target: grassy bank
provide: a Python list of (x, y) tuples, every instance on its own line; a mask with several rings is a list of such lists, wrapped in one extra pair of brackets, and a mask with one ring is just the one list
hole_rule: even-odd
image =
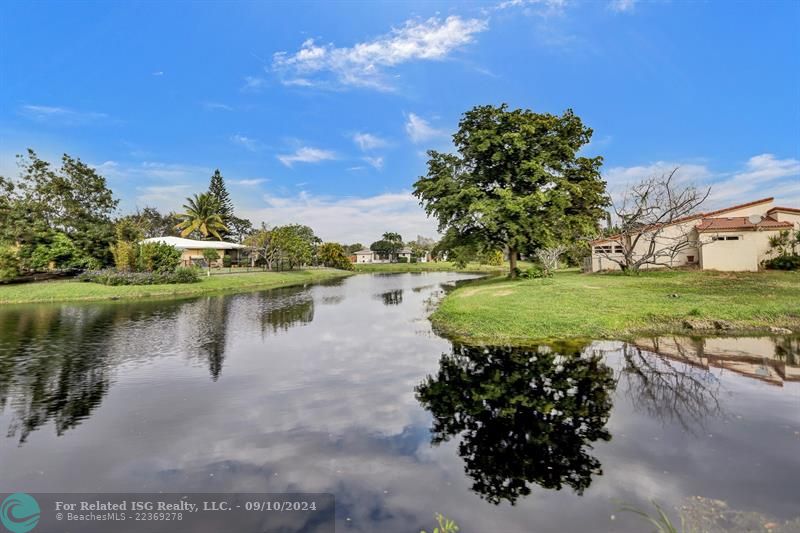
[(451, 271), (460, 272), (504, 272), (508, 270), (508, 265), (494, 266), (484, 264), (470, 263), (465, 268), (458, 268), (454, 263), (445, 261), (438, 262), (416, 263), (374, 263), (356, 264), (354, 265), (356, 272), (383, 272), (388, 273), (421, 272)]
[(626, 338), (635, 334), (669, 332), (681, 329), (683, 320), (724, 320), (741, 330), (764, 329), (770, 326), (800, 327), (800, 272), (722, 273), (696, 271), (644, 272), (636, 277), (614, 274), (587, 275), (576, 272), (559, 272), (553, 278), (515, 281), (499, 278), (478, 281), (457, 289), (445, 297), (431, 319), (438, 330), (453, 338), (476, 343), (526, 344), (537, 340), (579, 338)]
[(56, 281), (0, 286), (0, 304), (19, 303), (97, 300), (183, 296), (222, 291), (237, 291), (275, 288), (310, 283), (347, 276), (350, 272), (331, 269), (312, 269), (283, 272), (258, 272), (218, 275), (202, 277), (201, 282), (186, 284), (124, 286), (107, 286), (94, 283), (72, 281)]

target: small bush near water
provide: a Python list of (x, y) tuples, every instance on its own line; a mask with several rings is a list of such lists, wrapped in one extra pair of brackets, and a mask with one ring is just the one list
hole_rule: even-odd
[(180, 267), (172, 272), (120, 272), (113, 269), (108, 269), (93, 271), (88, 271), (82, 274), (77, 278), (81, 281), (93, 282), (111, 286), (130, 285), (178, 284), (199, 282), (200, 278), (198, 269), (190, 267)]

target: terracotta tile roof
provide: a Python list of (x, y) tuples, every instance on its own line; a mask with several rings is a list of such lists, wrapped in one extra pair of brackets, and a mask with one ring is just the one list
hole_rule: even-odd
[[(690, 221), (695, 219), (712, 217), (732, 211), (756, 205), (773, 201), (775, 197), (767, 197), (761, 199), (713, 211), (691, 215), (679, 218), (665, 225), (671, 225)], [(599, 244), (605, 242), (618, 242), (620, 238), (620, 234), (607, 237), (601, 238), (590, 241), (590, 244)], [(772, 208), (769, 212), (778, 209), (796, 211), (791, 208)]]
[(781, 212), (800, 213), (800, 209), (797, 208), (785, 207), (776, 206), (767, 211), (768, 215), (774, 212)]
[(790, 222), (782, 221), (778, 221), (770, 217), (764, 217), (760, 222), (753, 224), (748, 217), (716, 217), (712, 218), (704, 218), (696, 227), (698, 231), (718, 231), (741, 230), (775, 229), (788, 228), (794, 227)]

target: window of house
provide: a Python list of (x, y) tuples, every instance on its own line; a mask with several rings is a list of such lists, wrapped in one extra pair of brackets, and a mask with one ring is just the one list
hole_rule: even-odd
[(713, 238), (712, 236), (712, 241), (727, 241), (725, 240), (733, 241), (740, 240), (740, 236), (714, 236)]
[(691, 255), (688, 255), (687, 258), (687, 262), (689, 263), (693, 263), (695, 259), (695, 256)]
[(595, 246), (594, 248), (594, 252), (597, 253), (613, 253), (613, 246), (611, 245), (605, 245), (601, 246)]

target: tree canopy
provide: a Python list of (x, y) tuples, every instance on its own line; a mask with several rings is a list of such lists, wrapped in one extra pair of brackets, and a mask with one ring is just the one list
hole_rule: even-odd
[(591, 141), (592, 131), (569, 109), (560, 116), (520, 109), (510, 110), (505, 103), (497, 107), (489, 105), (476, 107), (465, 113), (453, 138), (457, 154), (428, 151), (428, 172), (414, 184), (414, 193), (428, 214), (438, 220), (440, 233), (508, 250), (512, 277), (516, 269), (516, 257), (519, 252), (567, 242), (586, 234), (596, 227), (608, 202), (600, 172), (602, 158), (578, 156), (579, 150)]
[(181, 230), (180, 237), (186, 237), (196, 232), (206, 239), (212, 236), (219, 240), (221, 239), (221, 233), (227, 231), (226, 227), (219, 212), (219, 207), (215, 199), (208, 193), (203, 193), (187, 199), (187, 203), (183, 206), (185, 211), (177, 215), (180, 220), (176, 227)]

